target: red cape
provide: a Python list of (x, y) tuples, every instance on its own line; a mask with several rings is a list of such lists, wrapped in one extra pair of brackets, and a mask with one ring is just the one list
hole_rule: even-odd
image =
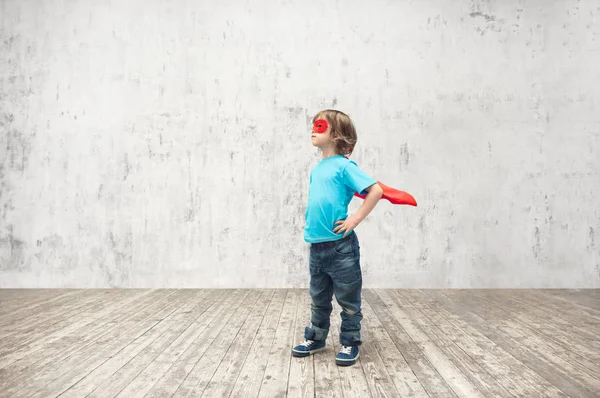
[[(379, 181), (377, 181), (378, 185), (383, 189), (383, 194), (381, 199), (386, 199), (392, 203), (392, 204), (417, 206), (417, 203), (413, 196), (408, 193), (385, 185)], [(355, 191), (355, 196), (364, 199), (367, 195), (362, 195)]]

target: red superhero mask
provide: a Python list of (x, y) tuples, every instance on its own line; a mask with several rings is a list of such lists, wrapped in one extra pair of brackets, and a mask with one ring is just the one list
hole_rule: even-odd
[(313, 132), (321, 134), (325, 132), (326, 131), (328, 127), (328, 123), (327, 121), (323, 119), (319, 119), (314, 122), (313, 128)]

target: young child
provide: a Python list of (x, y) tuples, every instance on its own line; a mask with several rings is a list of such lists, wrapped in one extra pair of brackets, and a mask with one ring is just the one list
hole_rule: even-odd
[[(348, 366), (354, 364), (359, 356), (360, 334), (362, 316), (361, 303), (362, 275), (360, 265), (360, 251), (358, 238), (354, 230), (365, 217), (371, 212), (382, 196), (382, 189), (375, 180), (360, 170), (355, 162), (346, 158), (353, 152), (357, 139), (356, 130), (350, 118), (344, 113), (334, 110), (325, 110), (318, 113), (313, 119), (312, 144), (321, 149), (323, 158), (311, 171), (308, 204), (305, 217), (304, 240), (310, 244), (310, 288), (312, 317), (311, 318), (312, 327), (305, 327), (305, 341), (292, 349), (292, 354), (300, 358), (325, 349), (327, 336), (329, 332), (333, 293), (342, 309), (340, 339), (341, 349), (336, 357), (336, 364)], [(367, 195), (363, 204), (355, 214), (348, 217), (348, 205), (355, 192)]]

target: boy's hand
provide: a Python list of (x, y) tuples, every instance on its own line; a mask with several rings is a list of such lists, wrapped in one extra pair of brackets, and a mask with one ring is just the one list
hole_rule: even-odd
[(346, 237), (346, 235), (356, 228), (357, 225), (368, 215), (378, 202), (382, 196), (384, 190), (376, 183), (366, 188), (367, 193), (363, 204), (353, 216), (349, 217), (345, 220), (336, 221), (334, 224), (341, 224), (332, 230), (336, 233), (338, 233), (345, 230), (343, 237)]
[(351, 216), (352, 217), (349, 217), (345, 220), (340, 220), (335, 222), (334, 224), (342, 224), (335, 227), (333, 231), (336, 233), (340, 233), (341, 231), (345, 231), (343, 238), (345, 238), (347, 234), (354, 230), (359, 223), (359, 222), (355, 217)]

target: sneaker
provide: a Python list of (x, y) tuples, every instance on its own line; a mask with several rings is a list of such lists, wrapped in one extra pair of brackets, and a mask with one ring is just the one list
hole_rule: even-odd
[(359, 350), (358, 346), (348, 346), (342, 345), (340, 350), (336, 357), (336, 364), (342, 366), (349, 366), (355, 363), (359, 356)]
[(302, 343), (293, 348), (292, 351), (293, 356), (298, 357), (305, 357), (320, 351), (324, 350), (326, 347), (326, 341), (315, 341), (307, 339)]

